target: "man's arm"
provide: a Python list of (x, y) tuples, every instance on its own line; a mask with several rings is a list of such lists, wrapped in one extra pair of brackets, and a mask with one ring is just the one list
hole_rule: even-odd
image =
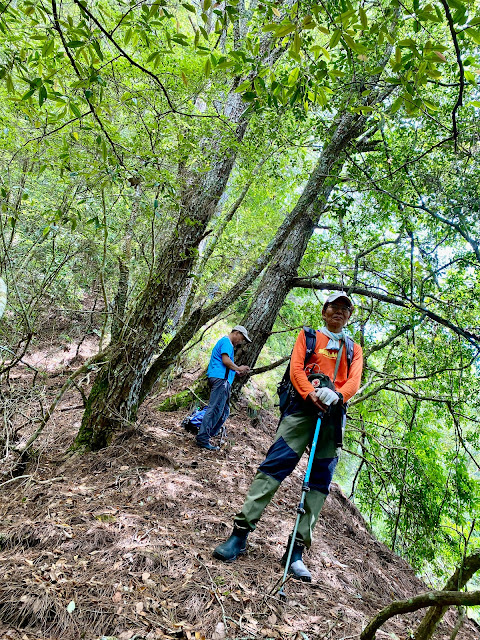
[(242, 376), (246, 374), (250, 371), (250, 367), (246, 365), (237, 366), (226, 353), (222, 353), (222, 361), (225, 367), (236, 372), (238, 375)]

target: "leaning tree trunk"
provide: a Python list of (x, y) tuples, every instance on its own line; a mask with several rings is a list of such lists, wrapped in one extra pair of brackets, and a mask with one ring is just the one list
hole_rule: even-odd
[[(185, 184), (181, 199), (181, 214), (175, 230), (158, 260), (157, 267), (122, 333), (122, 339), (111, 347), (109, 360), (99, 372), (88, 399), (81, 426), (74, 443), (74, 448), (97, 450), (107, 445), (115, 432), (135, 420), (144, 376), (170, 319), (174, 314), (178, 298), (178, 292), (183, 290), (196, 257), (196, 250), (228, 181), (236, 156), (234, 149), (229, 149), (217, 158), (209, 172), (200, 176), (191, 174)], [(237, 122), (236, 141), (241, 142), (247, 126), (247, 120), (241, 118), (244, 108), (240, 95), (231, 92), (228, 106), (230, 122)]]
[[(366, 123), (366, 116), (345, 110), (331, 127), (326, 144), (302, 194), (297, 203), (285, 219), (264, 254), (258, 258), (247, 273), (219, 300), (210, 305), (206, 309), (196, 308), (178, 329), (176, 334), (152, 365), (144, 377), (144, 382), (137, 397), (142, 400), (146, 397), (160, 375), (176, 355), (180, 353), (193, 334), (207, 321), (225, 309), (246, 289), (269, 263), (273, 261), (272, 266), (266, 270), (257, 295), (259, 314), (264, 313), (266, 325), (260, 328), (259, 336), (247, 354), (241, 356), (240, 362), (248, 362), (250, 366), (254, 364), (285, 298), (288, 291), (285, 280), (290, 280), (296, 272), (313, 229), (312, 215), (317, 219), (322, 212), (331, 189), (330, 176), (332, 169), (343, 162), (342, 158), (348, 145), (364, 131)], [(364, 106), (381, 102), (391, 95), (395, 89), (391, 87), (373, 92), (363, 102)], [(258, 326), (255, 313), (252, 307), (252, 313), (247, 314), (244, 324)], [(382, 70), (388, 62), (392, 48), (389, 44), (381, 65)], [(275, 290), (279, 282), (278, 293), (268, 294), (267, 289)], [(381, 72), (371, 81), (376, 84), (383, 72)], [(318, 201), (323, 192), (323, 201)], [(289, 252), (293, 256), (289, 260)], [(282, 256), (276, 257), (281, 252)]]
[[(365, 117), (346, 113), (341, 117), (329, 143), (325, 146), (305, 188), (292, 213), (300, 209), (301, 214), (276, 257), (266, 269), (249, 309), (242, 321), (252, 339), (251, 343), (242, 347), (236, 357), (238, 364), (246, 364), (253, 368), (259, 355), (269, 336), (276, 318), (291, 287), (291, 280), (296, 274), (314, 228), (325, 209), (330, 194), (336, 183), (331, 174), (339, 175), (344, 162), (344, 152), (352, 140), (360, 135), (365, 125)], [(235, 379), (233, 393), (237, 397), (248, 376)]]

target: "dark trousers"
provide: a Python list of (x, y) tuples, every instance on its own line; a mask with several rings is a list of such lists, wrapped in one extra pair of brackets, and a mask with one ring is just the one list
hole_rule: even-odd
[[(294, 469), (307, 447), (311, 442), (317, 419), (312, 413), (297, 413), (288, 416), (281, 421), (274, 442), (270, 448), (265, 459), (260, 466), (250, 488), (241, 511), (235, 517), (235, 524), (242, 529), (254, 530), (264, 510), (271, 500), (282, 482)], [(337, 464), (340, 451), (335, 444), (335, 425), (326, 423), (321, 427), (315, 454), (309, 484), (310, 490), (306, 495), (304, 506), (305, 510), (300, 519), (296, 539), (308, 548), (311, 544), (313, 530), (324, 502), (329, 492), (330, 483)]]
[(208, 406), (204, 416), (196, 439), (198, 443), (203, 444), (208, 443), (210, 438), (218, 434), (229, 415), (230, 409), (229, 405), (231, 385), (226, 379), (218, 378), (208, 378), (208, 380), (211, 390)]

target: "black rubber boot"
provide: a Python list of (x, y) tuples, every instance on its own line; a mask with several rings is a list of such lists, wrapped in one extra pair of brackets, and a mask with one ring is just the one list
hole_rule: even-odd
[(244, 554), (246, 551), (246, 542), (249, 530), (234, 526), (232, 534), (225, 542), (219, 545), (214, 549), (213, 554), (214, 557), (224, 562), (232, 562), (240, 555)]
[[(296, 579), (309, 583), (312, 581), (312, 577), (303, 561), (302, 556), (305, 546), (300, 541), (295, 541), (290, 562), (289, 573)], [(290, 535), (287, 545), (286, 550), (281, 560), (282, 566), (285, 566), (288, 556), (291, 541), (291, 537)]]

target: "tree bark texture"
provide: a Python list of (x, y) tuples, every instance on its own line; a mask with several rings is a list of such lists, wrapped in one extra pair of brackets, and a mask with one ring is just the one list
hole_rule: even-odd
[[(202, 150), (209, 158), (210, 171), (204, 173), (204, 166), (187, 168), (185, 164), (180, 165), (181, 194), (179, 200), (180, 212), (176, 226), (156, 264), (150, 279), (118, 341), (110, 347), (110, 360), (99, 372), (90, 393), (81, 426), (73, 445), (77, 449), (96, 450), (109, 444), (115, 431), (135, 420), (139, 404), (145, 396), (142, 392), (146, 372), (178, 305), (178, 293), (184, 290), (196, 258), (198, 246), (204, 236), (209, 222), (225, 189), (251, 116), (245, 116), (246, 106), (236, 89), (245, 78), (236, 77), (227, 94), (223, 108), (224, 122), (211, 136), (200, 143)], [(265, 34), (260, 47), (259, 61), (268, 65), (274, 64), (286, 49), (269, 34)], [(247, 78), (253, 81), (257, 72), (253, 69)]]
[(97, 450), (109, 444), (114, 432), (135, 420), (144, 377), (178, 303), (178, 292), (183, 290), (196, 257), (197, 248), (226, 185), (236, 158), (237, 145), (243, 138), (249, 121), (242, 119), (244, 108), (240, 95), (231, 91), (225, 109), (231, 123), (237, 125), (235, 145), (223, 152), (219, 133), (211, 146), (219, 150), (219, 156), (211, 160), (211, 169), (206, 173), (191, 171), (188, 176), (184, 176), (184, 185), (180, 200), (180, 215), (175, 229), (157, 262), (155, 270), (118, 342), (111, 345), (109, 362), (99, 371), (88, 400), (81, 427), (73, 445), (77, 448)]
[[(444, 587), (444, 591), (461, 590), (480, 568), (480, 549), (476, 549), (473, 553), (466, 557), (463, 563), (448, 580)], [(429, 609), (414, 634), (415, 640), (429, 640), (433, 635), (438, 625), (449, 608), (438, 606)]]
[(114, 343), (118, 341), (124, 326), (127, 303), (130, 273), (130, 265), (132, 254), (132, 238), (134, 225), (138, 215), (141, 196), (140, 178), (133, 177), (129, 180), (131, 185), (135, 190), (133, 197), (130, 216), (125, 229), (125, 233), (122, 256), (118, 257), (119, 265), (119, 279), (116, 296), (115, 295), (111, 331), (111, 342)]
[[(266, 299), (263, 290), (267, 287), (268, 275), (273, 274), (272, 281), (279, 281), (275, 271), (291, 272), (297, 269), (304, 252), (297, 259), (297, 264), (293, 260), (286, 270), (284, 262), (273, 260), (277, 253), (292, 244), (296, 246), (298, 238), (296, 228), (303, 228), (307, 242), (313, 230), (313, 219), (318, 220), (323, 210), (333, 185), (325, 184), (336, 164), (341, 167), (343, 163), (342, 156), (347, 147), (366, 129), (366, 117), (346, 110), (336, 118), (330, 129), (326, 144), (302, 194), (294, 208), (286, 217), (269, 245), (244, 276), (220, 299), (203, 309), (198, 307), (183, 322), (172, 339), (146, 374), (140, 396), (142, 401), (150, 391), (158, 378), (185, 346), (195, 332), (205, 323), (223, 311), (251, 285), (267, 265), (272, 261), (272, 269), (265, 274), (264, 286), (259, 289), (262, 294), (262, 305)], [(262, 330), (262, 336), (250, 347), (251, 355), (240, 354), (240, 362), (254, 363), (266, 339), (266, 331)], [(377, 89), (363, 102), (366, 105), (384, 101), (395, 89), (391, 86), (387, 89)], [(389, 44), (380, 63), (382, 70), (372, 79), (372, 83), (377, 83), (391, 55), (392, 48)], [(278, 294), (276, 305), (268, 315), (270, 326), (268, 333), (287, 293), (284, 289), (283, 299)], [(323, 189), (325, 192), (324, 202), (316, 203)], [(271, 54), (270, 58), (281, 53), (277, 50)], [(392, 28), (396, 29), (396, 16), (392, 23)], [(243, 377), (241, 384), (245, 383), (248, 377)], [(250, 321), (250, 312), (244, 325)], [(254, 319), (252, 314), (252, 324), (258, 324)]]
[(435, 604), (443, 606), (459, 605), (474, 606), (480, 604), (480, 591), (467, 592), (457, 591), (435, 591), (422, 594), (406, 600), (396, 601), (387, 606), (374, 617), (365, 628), (360, 635), (360, 640), (374, 640), (376, 632), (387, 620), (396, 615), (417, 611), (422, 608), (429, 607)]
[[(359, 136), (365, 125), (365, 116), (345, 112), (332, 127), (330, 140), (325, 146), (299, 200), (283, 221), (274, 238), (249, 271), (219, 300), (205, 308), (195, 308), (146, 374), (141, 395), (141, 400), (148, 394), (158, 377), (169, 365), (200, 327), (235, 301), (254, 281), (264, 268), (268, 265), (248, 314), (243, 322), (248, 330), (258, 333), (246, 351), (236, 356), (238, 362), (253, 366), (271, 330), (274, 321), (291, 286), (290, 281), (295, 275), (316, 223), (323, 212), (330, 193), (336, 183), (331, 171), (338, 175), (343, 165), (342, 152), (352, 140)], [(235, 382), (234, 392), (238, 393), (248, 377)]]
[[(326, 144), (303, 192), (290, 215), (296, 222), (275, 258), (266, 269), (249, 309), (242, 321), (252, 339), (251, 343), (242, 347), (236, 357), (239, 364), (246, 364), (252, 368), (269, 336), (276, 318), (291, 287), (291, 280), (295, 277), (313, 231), (325, 209), (330, 194), (337, 182), (336, 176), (340, 174), (344, 161), (343, 153), (353, 139), (360, 135), (365, 125), (365, 117), (348, 113), (344, 113), (333, 131), (330, 141)], [(235, 379), (233, 390), (234, 396), (238, 396), (239, 391), (249, 377)]]

